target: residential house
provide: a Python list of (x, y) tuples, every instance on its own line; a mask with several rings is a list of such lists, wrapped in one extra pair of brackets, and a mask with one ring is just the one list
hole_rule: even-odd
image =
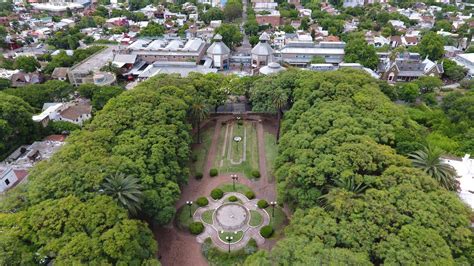
[(23, 181), (28, 174), (27, 170), (14, 169), (10, 166), (2, 167), (0, 165), (0, 193), (2, 193), (11, 188), (15, 186), (19, 183)]
[(88, 100), (79, 99), (71, 102), (65, 103), (48, 103), (44, 104), (42, 113), (38, 115), (35, 115), (32, 117), (33, 121), (40, 123), (44, 126), (48, 125), (49, 121), (63, 121), (70, 122), (76, 124), (81, 125), (87, 120), (91, 118), (92, 107)]
[(51, 77), (51, 78), (56, 80), (65, 81), (67, 80), (67, 76), (69, 69), (70, 68), (62, 67), (58, 67), (54, 69), (52, 74)]
[(37, 84), (42, 83), (43, 79), (40, 73), (34, 72), (36, 73), (29, 73), (19, 72), (12, 75), (10, 80), (11, 82), (11, 86), (14, 87), (21, 87), (32, 84)]
[(420, 55), (416, 53), (403, 53), (393, 60), (388, 57), (380, 60), (378, 68), (378, 72), (383, 80), (387, 80), (389, 82), (397, 82), (404, 81), (408, 82), (423, 76), (435, 76), (439, 77), (444, 71), (442, 64), (437, 63), (432, 61), (427, 58), (425, 60), (421, 60)]

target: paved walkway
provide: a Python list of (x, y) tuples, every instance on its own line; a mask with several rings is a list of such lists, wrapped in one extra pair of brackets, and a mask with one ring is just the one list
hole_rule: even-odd
[[(219, 235), (219, 231), (229, 231), (222, 227), (217, 220), (215, 212), (213, 215), (213, 224), (208, 224), (203, 221), (202, 216), (203, 213), (209, 210), (215, 210), (227, 203), (226, 200), (231, 196), (235, 196), (242, 202), (242, 206), (246, 208), (249, 215), (248, 219), (244, 225), (232, 231), (243, 231), (243, 237), (235, 243), (230, 243), (230, 250), (238, 250), (245, 247), (250, 239), (255, 239), (258, 245), (262, 245), (265, 243), (265, 239), (260, 234), (260, 229), (261, 227), (270, 223), (270, 217), (266, 211), (258, 208), (257, 205), (258, 199), (249, 200), (247, 197), (240, 193), (230, 192), (225, 194), (224, 197), (218, 200), (214, 200), (208, 196), (209, 203), (208, 206), (202, 207), (197, 209), (193, 216), (194, 221), (202, 221), (205, 226), (205, 231), (196, 237), (196, 238), (199, 243), (203, 243), (209, 237), (217, 247), (224, 251), (228, 250), (228, 243), (220, 239)], [(250, 226), (250, 212), (251, 210), (259, 212), (261, 214), (263, 219), (261, 224), (257, 226)]]
[[(182, 231), (172, 224), (167, 226), (156, 226), (153, 230), (159, 245), (159, 250), (158, 254), (162, 265), (194, 266), (209, 265), (201, 252), (201, 244), (196, 241), (196, 237), (186, 232)], [(218, 141), (223, 121), (227, 121), (234, 118), (231, 115), (218, 117), (214, 128), (214, 133), (211, 142), (206, 164), (204, 168), (204, 177), (200, 180), (190, 177), (187, 185), (181, 188), (181, 197), (175, 205), (178, 208), (184, 205), (187, 200), (195, 200), (199, 197), (205, 195), (210, 195), (210, 193), (215, 187), (232, 182), (231, 175), (240, 173), (227, 173), (214, 177), (209, 177), (209, 171), (212, 167), (215, 160), (218, 147)], [(266, 158), (264, 148), (264, 132), (260, 121), (257, 125), (257, 134), (259, 157), (259, 164), (261, 176), (258, 180), (254, 181), (244, 178), (242, 174), (239, 175), (239, 183), (243, 184), (251, 188), (255, 192), (256, 198), (264, 199), (268, 201), (272, 201), (276, 200), (276, 192), (275, 183), (269, 179), (266, 163)], [(275, 240), (268, 240), (260, 247), (268, 249), (274, 244)], [(245, 119), (260, 120), (260, 116), (245, 116)]]

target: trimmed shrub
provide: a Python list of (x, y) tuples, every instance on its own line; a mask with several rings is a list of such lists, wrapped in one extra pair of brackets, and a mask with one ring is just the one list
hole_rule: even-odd
[(227, 199), (231, 202), (235, 202), (238, 201), (238, 198), (235, 196), (231, 196)]
[(195, 179), (199, 180), (203, 178), (203, 174), (199, 172), (198, 171), (195, 175)]
[(260, 178), (260, 176), (261, 176), (259, 171), (254, 169), (253, 171), (252, 169), (251, 176), (255, 178)]
[(191, 153), (190, 158), (192, 162), (197, 162), (198, 157), (197, 156), (196, 154), (192, 154)]
[(189, 225), (189, 230), (191, 234), (197, 235), (203, 232), (204, 230), (204, 226), (202, 222), (194, 222)]
[(262, 209), (267, 208), (269, 206), (267, 201), (262, 199), (263, 200), (259, 200), (257, 203), (257, 206)]
[(255, 197), (255, 193), (252, 191), (247, 191), (246, 190), (245, 195), (248, 199), (254, 199)]
[(218, 175), (218, 170), (214, 168), (212, 168), (211, 170), (210, 168), (210, 173), (209, 173), (211, 177), (214, 177)]
[(260, 233), (262, 236), (262, 237), (266, 238), (270, 238), (272, 235), (274, 231), (272, 227), (273, 226), (267, 225), (265, 226), (264, 226), (260, 229)]
[(201, 207), (206, 206), (207, 206), (209, 202), (207, 198), (205, 197), (200, 197), (196, 200), (196, 204)]
[(223, 197), (224, 193), (222, 190), (217, 188), (217, 189), (212, 190), (211, 193), (211, 197), (215, 200), (221, 199)]

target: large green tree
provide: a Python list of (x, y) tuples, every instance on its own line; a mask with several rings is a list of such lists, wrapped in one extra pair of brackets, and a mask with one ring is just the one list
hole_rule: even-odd
[(418, 45), (422, 57), (427, 57), (432, 60), (437, 60), (442, 58), (444, 54), (444, 41), (442, 37), (436, 33), (431, 31), (430, 31), (423, 36), (419, 44)]
[(15, 59), (15, 63), (14, 65), (16, 69), (19, 69), (26, 72), (33, 72), (37, 71), (40, 67), (40, 65), (36, 58), (31, 56), (19, 56)]
[(240, 31), (239, 27), (233, 24), (222, 24), (222, 25), (215, 29), (215, 33), (216, 33), (220, 34), (223, 38), (222, 40), (229, 48), (233, 49), (241, 43), (243, 39), (243, 35)]
[(377, 67), (378, 62), (378, 58), (374, 46), (368, 44), (365, 40), (362, 35), (352, 35), (348, 40), (344, 50), (345, 54), (344, 57), (344, 61), (348, 63), (359, 63), (364, 66), (373, 69)]

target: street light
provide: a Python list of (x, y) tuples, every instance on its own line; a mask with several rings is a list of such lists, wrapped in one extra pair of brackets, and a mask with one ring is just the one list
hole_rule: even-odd
[(193, 201), (186, 201), (186, 203), (189, 207), (189, 217), (192, 217), (192, 207), (191, 207), (193, 203)]
[(235, 186), (235, 182), (238, 181), (238, 175), (234, 174), (231, 174), (231, 177), (233, 181), (233, 190), (235, 191), (236, 190)]
[(228, 251), (230, 254), (230, 245), (233, 239), (233, 236), (226, 236), (226, 240), (228, 241)]
[(276, 201), (272, 201), (273, 202), (270, 202), (271, 207), (272, 205), (272, 217), (274, 217), (274, 213), (275, 207), (277, 204), (277, 202)]

